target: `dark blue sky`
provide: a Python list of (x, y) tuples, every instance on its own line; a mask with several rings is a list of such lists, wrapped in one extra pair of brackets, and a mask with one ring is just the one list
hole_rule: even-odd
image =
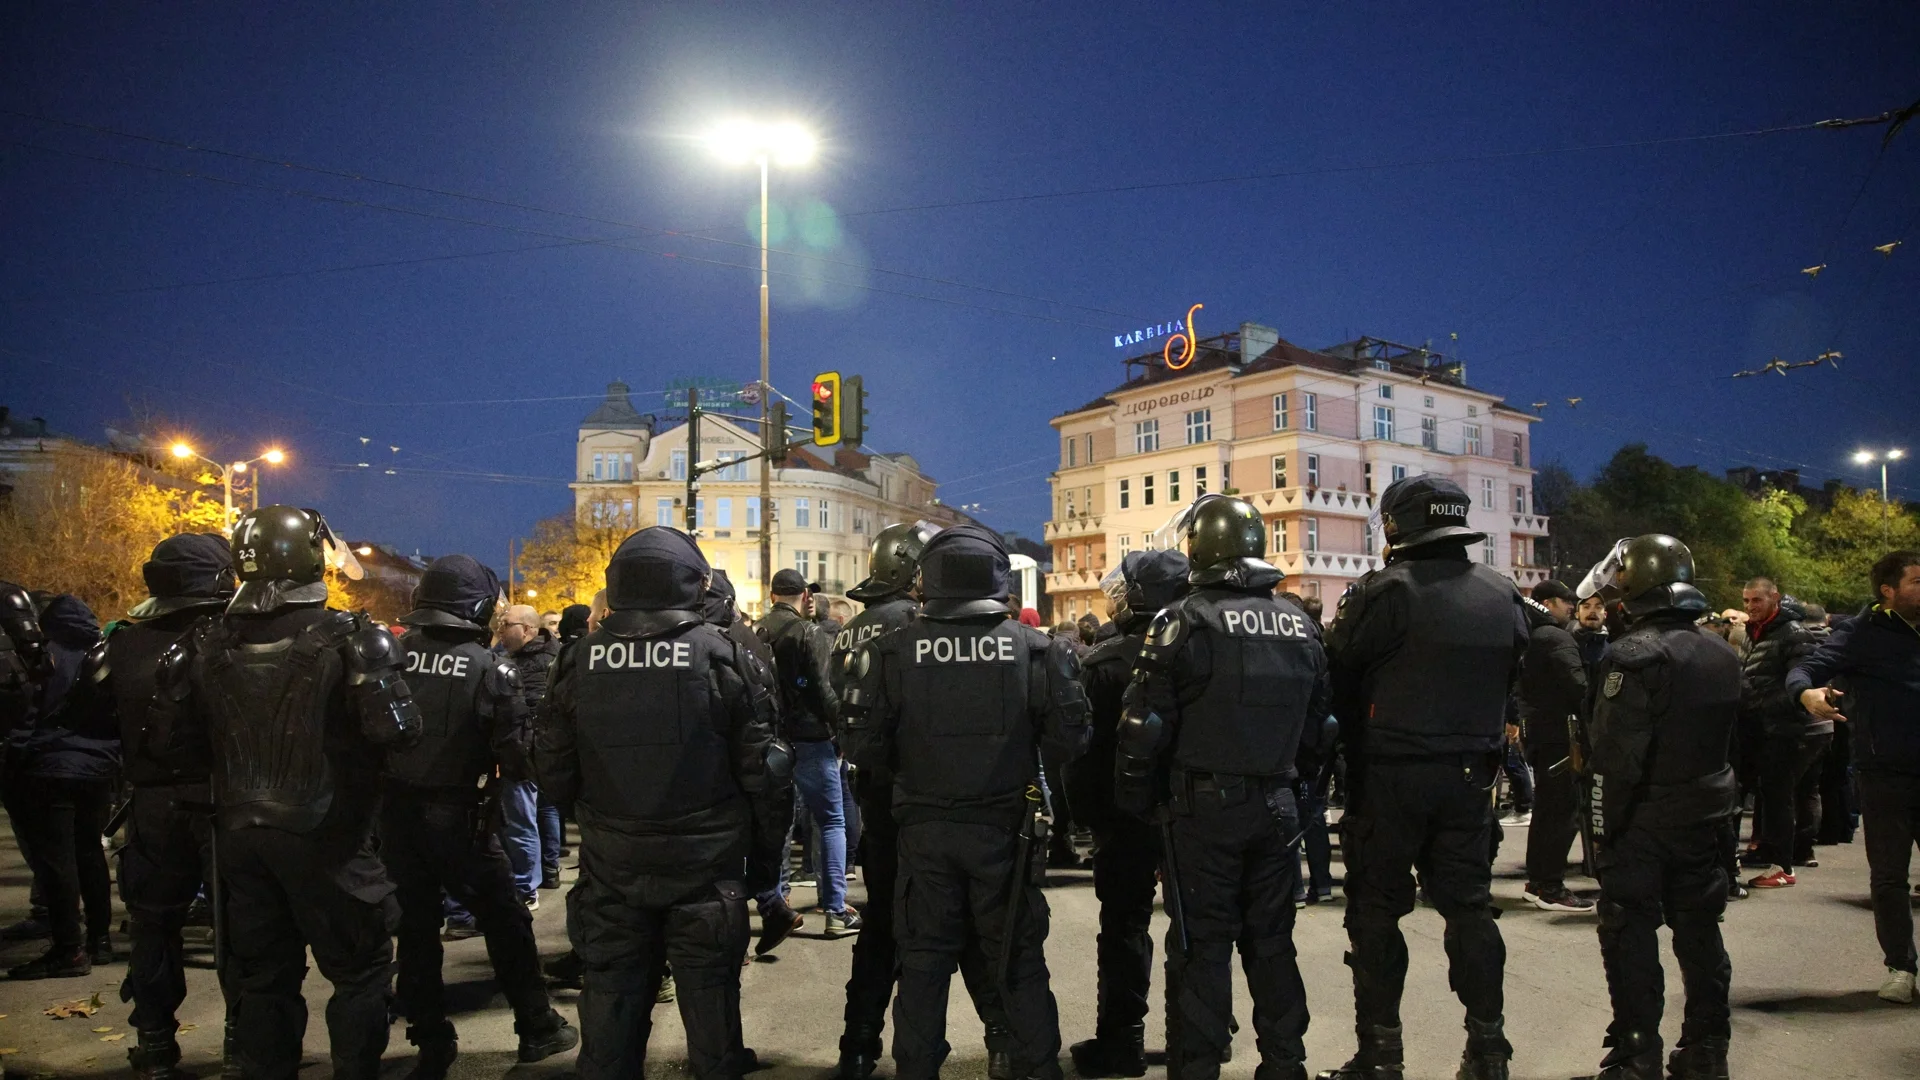
[[(1499, 157), (1503, 154), (1738, 132), (1880, 113), (1920, 97), (1920, 9), (1910, 4), (1620, 5), (1582, 16), (1544, 4), (1223, 4), (964, 4), (964, 15), (925, 15), (922, 5), (704, 4), (111, 5), (11, 3), (0, 16), (0, 108), (493, 200), (483, 203), (0, 115), (0, 402), (91, 438), (138, 400), (235, 455), (282, 441), (299, 465), (269, 482), (268, 495), (322, 507), (346, 533), (500, 560), (508, 538), (567, 505), (574, 428), (612, 377), (649, 392), (682, 375), (755, 375), (754, 176), (713, 162), (690, 136), (737, 112), (800, 117), (824, 135), (819, 164), (775, 175), (775, 203), (796, 224), (773, 238), (832, 260), (776, 260), (773, 379), (793, 396), (823, 367), (866, 374), (875, 448), (908, 450), (992, 524), (1036, 532), (1057, 447), (1046, 421), (1122, 378), (1112, 334), (1204, 304), (1202, 334), (1257, 320), (1310, 347), (1366, 335), (1460, 349), (1473, 383), (1548, 408), (1536, 452), (1587, 473), (1629, 439), (1712, 469), (1747, 463), (1864, 479), (1845, 459), (1855, 445), (1920, 444), (1920, 123), (1880, 151), (1879, 126)], [(1278, 173), (1291, 176), (926, 209), (929, 204)], [(1732, 371), (1843, 351), (1842, 367), (1731, 381)], [(440, 474), (454, 471), (548, 478), (526, 484)]]

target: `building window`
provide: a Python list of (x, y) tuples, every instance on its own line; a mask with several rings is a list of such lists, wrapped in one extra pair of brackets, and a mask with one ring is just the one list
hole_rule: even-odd
[(1276, 520), (1272, 522), (1270, 531), (1273, 539), (1273, 545), (1276, 552), (1283, 553), (1287, 551), (1287, 539), (1285, 522), (1281, 520)]
[(1483, 478), (1481, 482), (1481, 508), (1490, 510), (1495, 508), (1494, 498), (1495, 482), (1489, 478)]
[(1289, 426), (1289, 394), (1281, 393), (1274, 396), (1273, 401), (1273, 430), (1286, 430)]
[(1185, 416), (1188, 444), (1195, 444), (1211, 441), (1211, 408), (1188, 411)]
[(757, 529), (761, 527), (761, 506), (759, 497), (753, 496), (746, 499), (746, 527), (750, 529)]
[(1464, 424), (1464, 452), (1469, 455), (1478, 456), (1483, 453), (1482, 426), (1476, 423)]
[(1088, 433), (1085, 437), (1085, 460), (1088, 465), (1094, 463), (1094, 436)]
[(1493, 540), (1490, 538), (1482, 544), (1482, 549), (1483, 563), (1488, 566), (1495, 566), (1495, 545)]
[(1512, 462), (1517, 467), (1524, 467), (1523, 440), (1522, 436), (1515, 433), (1512, 437)]
[(1376, 405), (1373, 410), (1373, 436), (1376, 440), (1393, 441), (1394, 437), (1394, 409), (1390, 406)]
[(1277, 490), (1284, 489), (1288, 486), (1288, 467), (1287, 458), (1283, 455), (1272, 457), (1272, 474), (1273, 482), (1272, 487)]
[(670, 479), (684, 481), (687, 477), (687, 455), (685, 449), (677, 449), (670, 452)]
[(1159, 424), (1157, 418), (1136, 422), (1134, 428), (1135, 453), (1145, 453), (1159, 450)]
[(1310, 488), (1318, 488), (1320, 484), (1320, 457), (1316, 454), (1309, 454), (1305, 456), (1306, 486)]
[(1075, 501), (1073, 492), (1070, 490), (1064, 493), (1064, 517), (1069, 519), (1075, 517)]
[(633, 459), (633, 455), (630, 451), (621, 453), (621, 470), (620, 479), (625, 480), (632, 480), (634, 463)]
[(829, 501), (823, 497), (819, 503), (817, 516), (819, 529), (828, 531), (832, 530)]
[(1313, 431), (1318, 431), (1317, 414), (1317, 393), (1302, 393), (1304, 430)]
[(1142, 506), (1153, 506), (1155, 501), (1155, 478), (1151, 473), (1143, 477), (1142, 492)]
[(1066, 467), (1073, 467), (1077, 465), (1077, 459), (1078, 437), (1069, 437), (1066, 441)]
[(1421, 444), (1424, 449), (1437, 451), (1437, 418), (1433, 416), (1422, 416), (1421, 421)]
[(756, 554), (750, 554), (746, 560), (745, 579), (756, 582), (760, 576), (760, 561)]
[(1373, 494), (1374, 489), (1373, 484), (1373, 465), (1370, 461), (1363, 463), (1363, 489), (1365, 493), (1369, 495)]
[(1378, 387), (1378, 398), (1385, 400), (1393, 400), (1393, 385), (1384, 383)]
[(1513, 489), (1513, 513), (1518, 514), (1526, 514), (1526, 487), (1515, 485)]
[(796, 550), (794, 554), (796, 571), (804, 578), (809, 574), (810, 552), (806, 550)]
[(1069, 544), (1065, 546), (1066, 562), (1066, 566), (1069, 571), (1078, 569), (1078, 549), (1077, 545)]
[(1117, 548), (1122, 558), (1131, 553), (1131, 539), (1129, 534), (1119, 534), (1117, 537)]
[(1177, 504), (1180, 500), (1180, 471), (1172, 470), (1167, 473), (1167, 497), (1169, 504)]
[(1369, 524), (1364, 530), (1364, 554), (1368, 556), (1372, 556), (1376, 554), (1376, 541), (1374, 531)]
[(1433, 408), (1435, 404), (1435, 399), (1433, 395), (1424, 395), (1424, 408)]
[(811, 504), (809, 498), (795, 498), (794, 503), (794, 527), (799, 528), (805, 528), (810, 527), (811, 515)]
[(1403, 465), (1393, 465), (1391, 468), (1391, 478), (1392, 482), (1397, 482), (1406, 478), (1407, 474), (1407, 468)]
[(657, 498), (656, 503), (656, 526), (672, 526), (674, 522), (674, 500), (670, 498)]
[(1477, 417), (1478, 413), (1477, 406), (1469, 405), (1467, 409), (1467, 413), (1468, 417)]
[(1124, 510), (1130, 508), (1130, 492), (1129, 488), (1130, 480), (1121, 478), (1118, 482), (1118, 508)]
[(733, 499), (729, 497), (718, 498), (716, 509), (716, 528), (725, 529), (731, 529), (733, 524), (732, 505)]
[[(1206, 466), (1202, 465), (1194, 467), (1195, 478), (1194, 482), (1196, 498), (1208, 493), (1208, 471)], [(1177, 492), (1175, 498), (1177, 499)]]
[(737, 463), (720, 467), (714, 475), (717, 480), (738, 482), (748, 480), (747, 464), (742, 460), (745, 456), (745, 451), (721, 451), (716, 456), (717, 461)]
[(1377, 358), (1372, 361), (1372, 365), (1376, 370), (1391, 371), (1392, 369), (1390, 361), (1384, 358)]
[(604, 462), (605, 454), (597, 452), (592, 454), (591, 478), (597, 481), (605, 478), (603, 474)]
[(1317, 517), (1305, 517), (1303, 521), (1304, 527), (1303, 550), (1316, 553), (1319, 549), (1319, 533)]

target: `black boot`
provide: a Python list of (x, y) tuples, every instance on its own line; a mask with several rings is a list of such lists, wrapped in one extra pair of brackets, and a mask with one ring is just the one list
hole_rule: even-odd
[(96, 966), (103, 966), (112, 964), (115, 958), (110, 935), (104, 935), (91, 939), (88, 946), (89, 957), (92, 964)]
[(78, 946), (70, 948), (55, 947), (36, 959), (9, 969), (9, 977), (16, 980), (83, 977), (92, 973), (92, 963), (87, 950), (83, 947)]
[(868, 1024), (851, 1024), (845, 1031), (840, 1041), (840, 1052), (834, 1080), (867, 1080), (876, 1069), (883, 1053), (880, 1030)]
[(1690, 1039), (1684, 1038), (1668, 1059), (1667, 1074), (1669, 1080), (1729, 1080), (1728, 1054), (1730, 1040), (1726, 1037), (1713, 1037)]
[(1469, 1016), (1465, 1022), (1468, 1038), (1461, 1064), (1456, 1074), (1456, 1080), (1508, 1080), (1512, 1046), (1504, 1037), (1503, 1020), (1478, 1021)]
[(1017, 1080), (1010, 1050), (1006, 1047), (1011, 1038), (1011, 1031), (1003, 1024), (987, 1023), (985, 1033), (985, 1041), (988, 1052), (988, 1062), (987, 1069), (989, 1080)]
[(1063, 1080), (1063, 1071), (1057, 1058), (1051, 1058), (1021, 1076), (1018, 1080)]
[(458, 1054), (457, 1035), (451, 1022), (444, 1021), (433, 1025), (410, 1025), (407, 1029), (407, 1039), (418, 1048), (416, 1063), (407, 1076), (407, 1080), (444, 1080)]
[(519, 1035), (518, 1060), (523, 1063), (536, 1062), (571, 1049), (579, 1043), (579, 1033), (556, 1011), (549, 1008), (545, 1017), (525, 1025), (516, 1021), (515, 1028)]
[(1109, 1077), (1142, 1077), (1145, 1073), (1144, 1022), (1108, 1031), (1097, 1031), (1094, 1038), (1074, 1044), (1069, 1050), (1078, 1075), (1086, 1080)]
[(180, 1058), (180, 1050), (172, 1030), (138, 1031), (138, 1044), (128, 1051), (129, 1061), (138, 1080), (189, 1080), (189, 1075), (176, 1067)]
[(1607, 1042), (1610, 1050), (1602, 1062), (1600, 1072), (1594, 1076), (1582, 1080), (1661, 1080), (1660, 1057), (1661, 1043), (1658, 1036), (1639, 1032), (1629, 1032), (1616, 1036), (1609, 1036)]
[(245, 1071), (238, 1043), (234, 1021), (230, 1013), (225, 1022), (223, 1033), (222, 1063), (219, 1075), (222, 1080), (244, 1080)]
[(1340, 1068), (1319, 1073), (1316, 1080), (1402, 1080), (1404, 1070), (1402, 1028), (1398, 1026), (1371, 1025), (1359, 1027), (1357, 1031), (1358, 1045), (1356, 1055)]
[(1307, 1073), (1303, 1062), (1296, 1060), (1264, 1060), (1256, 1068), (1253, 1080), (1307, 1080)]

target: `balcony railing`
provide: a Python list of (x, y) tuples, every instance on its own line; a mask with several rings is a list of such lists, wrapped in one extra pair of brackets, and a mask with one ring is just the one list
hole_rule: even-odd
[(1366, 494), (1335, 489), (1303, 487), (1293, 487), (1273, 491), (1245, 493), (1241, 497), (1249, 500), (1258, 509), (1267, 514), (1303, 511), (1360, 517), (1368, 517), (1373, 509), (1373, 498)]
[(1064, 518), (1046, 522), (1043, 527), (1043, 539), (1050, 539), (1082, 536), (1102, 533), (1102, 515), (1078, 514)]
[(1512, 514), (1513, 531), (1529, 535), (1543, 536), (1548, 534), (1549, 517), (1543, 515), (1529, 514)]

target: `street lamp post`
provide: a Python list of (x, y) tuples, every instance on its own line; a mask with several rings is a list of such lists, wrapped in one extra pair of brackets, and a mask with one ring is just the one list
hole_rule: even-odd
[[(708, 137), (709, 146), (723, 158), (736, 163), (756, 162), (760, 173), (760, 284), (759, 288), (760, 404), (760, 423), (764, 446), (771, 445), (770, 418), (771, 401), (769, 328), (770, 320), (769, 265), (769, 164), (776, 159), (783, 165), (803, 165), (812, 158), (815, 142), (812, 135), (794, 123), (768, 124), (737, 120), (721, 126)], [(772, 572), (771, 524), (773, 519), (771, 500), (772, 461), (763, 457), (760, 462), (760, 509), (759, 554), (762, 613), (771, 608), (770, 583)]]
[[(223, 488), (223, 531), (230, 532), (233, 524), (232, 474), (246, 472), (249, 467), (261, 461), (276, 465), (284, 463), (287, 455), (278, 448), (270, 448), (254, 458), (223, 464), (197, 452), (186, 442), (174, 442), (170, 448), (171, 454), (178, 459), (196, 458), (218, 470)], [(254, 508), (258, 509), (258, 471), (256, 470), (253, 485)]]
[(1855, 463), (1865, 465), (1879, 461), (1883, 516), (1883, 546), (1890, 544), (1890, 506), (1888, 482), (1888, 466), (1890, 462), (1901, 460), (1906, 455), (1903, 449), (1894, 448), (1879, 452), (1861, 449), (1852, 456)]

